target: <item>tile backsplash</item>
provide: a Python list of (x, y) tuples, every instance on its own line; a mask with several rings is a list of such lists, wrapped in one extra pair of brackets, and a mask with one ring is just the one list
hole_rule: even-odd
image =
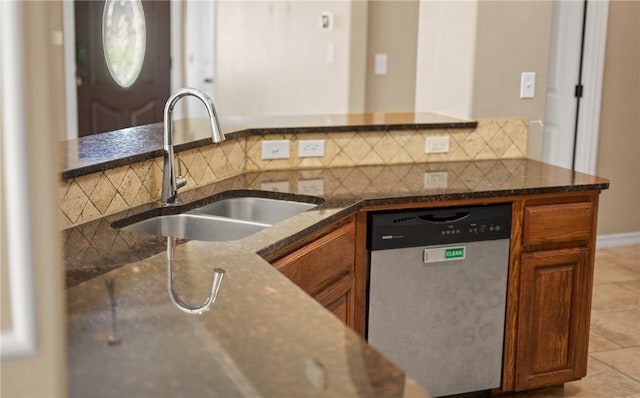
[[(359, 132), (280, 134), (246, 137), (200, 147), (178, 153), (183, 173), (189, 183), (182, 191), (202, 186), (248, 171), (302, 169), (365, 165), (397, 164), (419, 162), (465, 161), (472, 160), (526, 158), (527, 124), (525, 119), (492, 119), (478, 121), (478, 126), (474, 129), (403, 130)], [(159, 157), (71, 179), (60, 183), (58, 195), (59, 207), (59, 223), (61, 229), (91, 221), (133, 207), (159, 200), (160, 196), (163, 158)], [(261, 140), (286, 139), (290, 140), (291, 155), (289, 159), (261, 160)], [(325, 139), (325, 157), (298, 158), (298, 139)], [(449, 153), (425, 154), (426, 137), (449, 135)]]

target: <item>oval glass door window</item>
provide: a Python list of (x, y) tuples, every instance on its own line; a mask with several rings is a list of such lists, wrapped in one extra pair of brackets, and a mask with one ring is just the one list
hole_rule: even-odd
[(130, 87), (137, 79), (143, 66), (146, 43), (146, 26), (143, 8), (140, 0), (107, 0), (104, 7), (102, 25), (103, 50), (109, 73), (118, 85), (124, 88)]

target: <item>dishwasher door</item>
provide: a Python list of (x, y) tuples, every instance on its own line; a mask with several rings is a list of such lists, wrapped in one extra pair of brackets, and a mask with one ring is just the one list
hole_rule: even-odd
[(509, 249), (509, 239), (485, 241), (371, 251), (368, 320), (368, 342), (394, 362), (426, 389), (434, 397), (486, 390), (500, 386), (501, 378)]

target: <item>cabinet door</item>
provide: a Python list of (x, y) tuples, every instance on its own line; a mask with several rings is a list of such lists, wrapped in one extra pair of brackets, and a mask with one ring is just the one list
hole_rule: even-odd
[(299, 249), (273, 262), (272, 265), (307, 293), (314, 296), (332, 284), (344, 275), (353, 272), (355, 252), (355, 227), (352, 222), (334, 229)]
[(516, 366), (516, 390), (522, 390), (579, 379), (586, 374), (588, 346), (590, 294), (591, 278), (588, 248), (574, 248), (527, 253), (522, 255), (520, 276), (521, 288), (519, 297), (520, 305), (519, 309)]
[[(288, 247), (275, 255), (276, 259), (270, 259), (274, 267), (335, 315), (351, 328), (356, 329), (355, 312), (357, 296), (355, 292), (356, 275), (355, 270), (356, 236), (355, 216), (350, 216), (326, 228), (302, 246), (295, 242), (293, 252)], [(282, 256), (277, 255), (283, 253), (289, 253)]]
[(354, 288), (355, 278), (353, 273), (350, 273), (340, 280), (313, 297), (317, 300), (317, 301), (331, 312), (348, 326), (353, 328), (354, 320)]

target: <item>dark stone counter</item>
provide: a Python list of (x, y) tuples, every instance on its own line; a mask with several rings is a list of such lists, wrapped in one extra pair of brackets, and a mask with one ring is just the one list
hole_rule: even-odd
[[(513, 196), (601, 190), (608, 188), (608, 180), (524, 159), (258, 172), (246, 174), (180, 194), (181, 206), (170, 209), (151, 204), (62, 231), (67, 273), (70, 396), (161, 396), (382, 397), (428, 396), (409, 378), (261, 258), (361, 208), (423, 202), (439, 204), (453, 200), (503, 198), (508, 202)], [(319, 206), (241, 240), (226, 242), (179, 241), (174, 251), (175, 290), (186, 302), (197, 305), (207, 296), (214, 267), (224, 268), (226, 272), (218, 297), (210, 312), (195, 316), (181, 312), (172, 304), (167, 291), (167, 239), (122, 231), (115, 228), (159, 213), (182, 211), (228, 196), (243, 196), (249, 192), (259, 196), (291, 198), (313, 201)], [(298, 196), (298, 182), (310, 180), (322, 186), (320, 197)], [(262, 192), (262, 182), (289, 181), (290, 192)], [(115, 287), (110, 297), (108, 285)], [(120, 344), (109, 344), (115, 337)]]
[[(254, 135), (297, 133), (373, 131), (389, 130), (461, 128), (475, 128), (478, 122), (453, 118), (431, 113), (370, 113), (339, 115), (236, 117), (221, 118), (221, 125), (228, 140)], [(150, 124), (68, 140), (60, 143), (59, 147), (62, 175), (65, 180), (83, 175), (161, 156), (163, 144), (163, 123)], [(211, 138), (207, 119), (174, 120), (174, 150), (177, 152), (211, 144)]]

